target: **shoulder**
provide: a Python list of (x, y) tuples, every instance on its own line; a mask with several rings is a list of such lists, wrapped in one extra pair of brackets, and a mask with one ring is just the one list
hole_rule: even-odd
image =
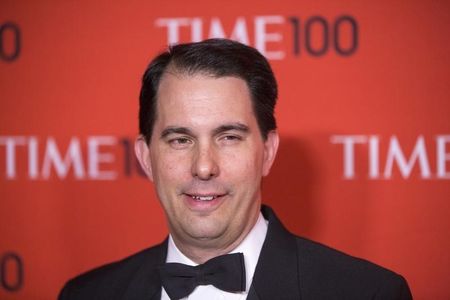
[(141, 251), (119, 261), (113, 262), (96, 268), (81, 274), (70, 280), (66, 283), (61, 292), (58, 299), (89, 299), (96, 295), (101, 296), (101, 299), (114, 299), (119, 295), (124, 294), (127, 288), (137, 275), (143, 272), (147, 272), (158, 265), (164, 262), (166, 253), (164, 243)]
[(282, 257), (296, 262), (291, 264), (285, 263), (282, 270), (278, 270), (280, 274), (286, 273), (289, 268), (290, 284), (298, 284), (298, 289), (303, 299), (381, 299), (385, 300), (396, 299), (408, 300), (412, 298), (408, 285), (402, 276), (366, 260), (354, 257), (324, 245), (292, 234), (285, 228), (270, 207), (262, 206), (262, 213), (269, 222), (269, 227), (265, 242), (266, 246), (261, 253), (265, 261), (265, 270), (272, 270), (278, 267), (280, 259), (274, 260), (273, 257)]
[[(306, 292), (315, 295), (319, 293), (326, 295), (329, 292), (335, 295), (340, 293), (348, 299), (361, 299), (365, 298), (376, 299), (412, 299), (407, 283), (404, 278), (400, 275), (366, 260), (354, 257), (319, 243), (300, 237), (295, 237), (298, 251), (298, 256), (300, 280), (303, 286), (306, 287)], [(348, 297), (353, 294), (355, 297)]]

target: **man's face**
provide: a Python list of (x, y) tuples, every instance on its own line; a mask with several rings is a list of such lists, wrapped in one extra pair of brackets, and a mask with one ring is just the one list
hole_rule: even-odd
[(156, 190), (169, 222), (170, 231), (177, 245), (189, 245), (214, 249), (226, 249), (236, 247), (252, 228), (257, 219), (261, 202), (260, 184), (262, 176), (267, 175), (274, 159), (278, 145), (278, 137), (276, 132), (270, 132), (266, 141), (262, 139), (252, 107), (249, 89), (244, 80), (234, 77), (216, 78), (204, 75), (188, 75), (165, 73), (161, 80), (157, 97), (157, 116), (149, 145), (139, 138), (136, 144), (137, 156), (150, 179), (154, 182)]

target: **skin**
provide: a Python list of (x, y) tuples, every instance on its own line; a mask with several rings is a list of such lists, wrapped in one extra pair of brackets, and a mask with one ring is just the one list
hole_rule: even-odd
[(136, 141), (135, 148), (137, 157), (148, 176), (153, 182), (167, 218), (170, 232), (178, 248), (188, 257), (199, 264), (212, 258), (232, 251), (246, 236), (257, 221), (261, 202), (261, 179), (268, 174), (276, 154), (279, 141), (278, 134), (274, 131), (270, 132), (266, 140), (262, 138), (252, 107), (250, 93), (245, 81), (235, 77), (223, 77), (217, 78), (202, 74), (188, 75), (171, 72), (166, 72), (160, 82), (157, 98), (157, 117), (149, 144), (140, 136)]

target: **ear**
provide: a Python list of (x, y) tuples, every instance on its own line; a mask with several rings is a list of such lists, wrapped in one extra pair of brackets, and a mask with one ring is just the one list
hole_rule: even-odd
[(262, 173), (263, 176), (267, 176), (274, 161), (276, 156), (279, 144), (279, 137), (278, 133), (274, 130), (269, 132), (267, 138), (264, 142), (264, 159)]
[(135, 145), (135, 153), (138, 160), (142, 168), (150, 180), (153, 181), (153, 177), (151, 163), (150, 153), (149, 146), (146, 142), (144, 137), (141, 135), (136, 138)]

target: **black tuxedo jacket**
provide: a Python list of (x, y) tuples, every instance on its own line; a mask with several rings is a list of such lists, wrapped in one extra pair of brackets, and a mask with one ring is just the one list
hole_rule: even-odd
[[(325, 299), (378, 299), (382, 300), (399, 299), (412, 299), (410, 291), (404, 278), (388, 270), (364, 260), (352, 257), (323, 245), (293, 235), (286, 230), (270, 208), (263, 206), (262, 213), (269, 222), (268, 231), (256, 268), (252, 284), (247, 299), (251, 300), (312, 299), (316, 300)], [(117, 300), (121, 299), (125, 300), (159, 300), (161, 295), (161, 284), (156, 267), (165, 262), (167, 250), (167, 238), (163, 243), (133, 255), (121, 261), (106, 265), (81, 275), (69, 281), (59, 295), (59, 300), (87, 300), (92, 299)]]

